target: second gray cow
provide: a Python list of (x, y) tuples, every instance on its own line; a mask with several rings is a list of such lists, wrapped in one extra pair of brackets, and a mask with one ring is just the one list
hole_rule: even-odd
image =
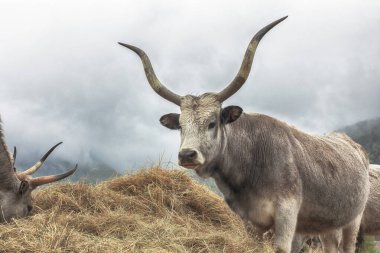
[[(361, 223), (361, 233), (358, 237), (363, 237), (364, 234), (373, 236), (380, 235), (380, 165), (371, 164), (369, 165), (370, 171), (369, 170), (370, 179), (370, 192), (366, 206), (363, 215)], [(323, 250), (326, 253), (337, 253), (339, 252), (344, 253), (342, 242), (342, 230), (340, 229), (320, 236), (322, 244)], [(362, 241), (362, 238), (358, 239)], [(363, 245), (359, 245), (360, 248)]]
[(147, 78), (152, 88), (161, 96), (179, 106), (182, 114), (173, 113), (162, 116), (160, 120), (161, 124), (170, 129), (179, 129), (181, 133), (181, 144), (178, 156), (180, 165), (196, 171), (199, 176), (214, 178), (228, 205), (244, 220), (252, 223), (263, 231), (273, 229), (275, 236), (274, 246), (277, 252), (290, 252), (294, 233), (319, 234), (343, 227), (343, 245), (345, 253), (353, 253), (355, 249), (355, 240), (364, 208), (367, 200), (369, 188), (368, 177), (368, 157), (361, 147), (344, 134), (333, 134), (326, 136), (321, 136), (305, 133), (285, 123), (266, 115), (243, 113), (242, 107), (236, 106), (222, 107), (222, 103), (240, 89), (248, 77), (257, 46), (266, 33), (285, 18), (283, 18), (268, 25), (259, 31), (250, 42), (239, 71), (234, 80), (224, 89), (217, 93), (208, 93), (198, 96), (189, 95), (181, 96), (167, 89), (157, 78), (147, 55), (139, 48), (121, 43), (120, 44), (134, 51), (141, 58)]

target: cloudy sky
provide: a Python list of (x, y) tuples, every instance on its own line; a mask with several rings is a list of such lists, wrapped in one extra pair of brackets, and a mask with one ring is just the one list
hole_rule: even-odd
[(118, 45), (118, 41), (133, 44), (145, 50), (150, 57), (159, 79), (178, 94), (200, 94), (207, 91), (219, 91), (234, 77), (239, 67), (245, 50), (252, 36), (265, 25), (285, 15), (290, 17), (268, 33), (259, 46), (250, 77), (243, 88), (223, 104), (241, 106), (246, 111), (259, 112), (276, 117), (309, 132), (324, 133), (357, 121), (380, 116), (380, 0), (306, 1), (302, 0), (262, 1), (147, 1), (88, 1), (35, 1), (0, 0), (0, 112), (9, 146), (17, 145), (20, 156), (36, 158), (58, 141), (65, 142), (55, 155), (60, 158), (81, 164), (101, 161), (120, 170), (136, 168), (163, 160), (176, 162), (180, 134), (162, 127), (158, 120), (161, 115), (179, 111), (177, 107), (155, 94), (146, 81), (140, 60), (134, 53)]

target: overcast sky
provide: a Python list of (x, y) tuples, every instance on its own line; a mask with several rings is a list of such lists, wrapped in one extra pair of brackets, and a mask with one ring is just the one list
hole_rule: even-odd
[(120, 170), (135, 168), (157, 162), (161, 158), (175, 163), (179, 144), (179, 133), (162, 127), (158, 120), (162, 114), (180, 111), (175, 105), (164, 100), (153, 91), (146, 80), (140, 60), (134, 53), (118, 45), (118, 41), (135, 45), (145, 50), (150, 57), (158, 78), (172, 90), (180, 94), (201, 94), (207, 91), (220, 91), (236, 74), (249, 41), (260, 28), (285, 15), (290, 17), (268, 33), (259, 46), (250, 77), (241, 90), (223, 104), (238, 105), (247, 111), (264, 113), (285, 121), (305, 131), (322, 134), (357, 121), (380, 116), (380, 0), (333, 1), (329, 0), (307, 1), (302, 0), (262, 1), (140, 1), (35, 1), (0, 0), (0, 111), (8, 146), (18, 145), (19, 155), (36, 158), (58, 141), (64, 142), (55, 155), (60, 158), (81, 164), (93, 161), (102, 161)]

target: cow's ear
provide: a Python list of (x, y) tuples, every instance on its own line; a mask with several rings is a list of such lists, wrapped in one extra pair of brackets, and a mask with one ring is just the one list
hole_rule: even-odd
[(20, 195), (24, 195), (28, 190), (29, 189), (29, 185), (28, 181), (24, 180), (21, 180), (20, 185), (18, 190), (18, 194)]
[(175, 113), (171, 113), (169, 114), (163, 115), (160, 119), (160, 123), (164, 126), (170, 129), (175, 129), (173, 130), (180, 129), (179, 118), (180, 115)]
[(221, 116), (221, 121), (223, 124), (227, 124), (233, 122), (239, 118), (243, 111), (243, 110), (241, 107), (237, 106), (229, 106), (227, 107), (222, 109)]

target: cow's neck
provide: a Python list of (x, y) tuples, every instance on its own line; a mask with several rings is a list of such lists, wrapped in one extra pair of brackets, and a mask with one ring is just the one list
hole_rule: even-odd
[(222, 140), (223, 140), (223, 146), (221, 154), (218, 158), (217, 165), (214, 171), (215, 177), (224, 182), (230, 188), (235, 191), (242, 190), (236, 186), (247, 185), (254, 186), (257, 180), (260, 175), (260, 171), (266, 167), (270, 161), (269, 162), (268, 157), (263, 154), (268, 153), (268, 146), (264, 144), (265, 142), (265, 136), (258, 141), (256, 137), (257, 133), (254, 130), (258, 130), (252, 123), (249, 115), (243, 114), (237, 121), (230, 124), (224, 128)]
[[(272, 226), (271, 215), (269, 211), (262, 212), (262, 207), (271, 202), (272, 196), (267, 189), (273, 189), (273, 179), (271, 182), (272, 173), (268, 172), (275, 167), (273, 164), (276, 149), (272, 141), (273, 126), (270, 124), (272, 120), (266, 116), (243, 114), (237, 121), (225, 126), (223, 139), (225, 142), (221, 154), (218, 158), (217, 166), (214, 167), (212, 175), (218, 187), (223, 194), (226, 201), (230, 208), (234, 211), (244, 220), (249, 220), (259, 226), (265, 228)], [(263, 217), (263, 222), (260, 221)]]

